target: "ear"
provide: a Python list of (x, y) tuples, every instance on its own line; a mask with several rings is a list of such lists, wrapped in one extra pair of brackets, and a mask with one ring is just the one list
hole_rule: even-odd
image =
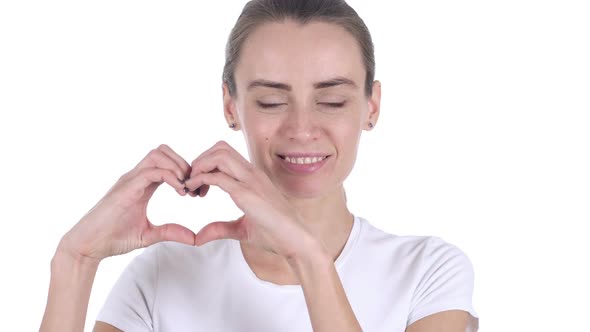
[[(229, 87), (227, 82), (223, 82), (222, 85), (223, 100), (224, 116), (228, 124), (228, 127), (232, 128), (233, 130), (239, 130), (239, 120), (236, 106), (235, 105), (235, 99), (230, 95), (229, 91)], [(234, 125), (233, 129), (232, 125)]]
[(368, 111), (364, 120), (363, 128), (366, 130), (371, 130), (375, 127), (379, 117), (380, 112), (381, 90), (381, 83), (377, 80), (373, 81), (372, 94), (368, 100)]

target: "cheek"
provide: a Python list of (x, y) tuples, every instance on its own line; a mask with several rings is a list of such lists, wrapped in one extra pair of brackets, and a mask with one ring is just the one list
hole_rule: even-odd
[(254, 112), (249, 111), (244, 113), (243, 118), (244, 125), (248, 132), (250, 137), (255, 138), (259, 138), (262, 136), (266, 137), (270, 136), (267, 133), (269, 129), (267, 123), (267, 121), (259, 116)]
[(362, 129), (360, 126), (360, 121), (357, 121), (356, 118), (349, 118), (340, 122), (338, 126), (334, 126), (334, 133), (338, 140), (343, 143), (347, 147), (352, 147), (351, 143), (358, 141)]
[(269, 150), (268, 146), (270, 143), (273, 136), (273, 132), (274, 128), (268, 121), (261, 121), (258, 119), (251, 118), (249, 119), (244, 119), (246, 135), (251, 152), (254, 153), (255, 159), (258, 159), (257, 163), (264, 162), (263, 158), (264, 159)]
[(358, 123), (354, 121), (350, 121), (345, 125), (340, 126), (334, 133), (334, 139), (336, 139), (339, 150), (340, 157), (344, 164), (353, 163), (356, 158), (356, 154), (360, 138), (361, 129)]
[(269, 142), (274, 135), (275, 131), (275, 127), (272, 123), (261, 121), (254, 121), (251, 123), (246, 124), (250, 133), (250, 137), (258, 142)]

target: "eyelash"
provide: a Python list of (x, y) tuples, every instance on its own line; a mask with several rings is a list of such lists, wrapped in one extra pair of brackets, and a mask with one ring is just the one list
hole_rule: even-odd
[[(272, 108), (285, 104), (267, 104), (257, 101), (258, 106), (259, 106), (262, 108)], [(326, 105), (330, 107), (337, 108), (343, 107), (346, 103), (347, 102), (342, 102), (340, 103), (319, 103), (325, 105)]]

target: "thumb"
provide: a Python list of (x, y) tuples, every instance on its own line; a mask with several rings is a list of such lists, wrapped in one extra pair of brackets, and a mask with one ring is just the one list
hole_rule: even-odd
[(203, 227), (195, 236), (195, 245), (200, 246), (205, 244), (211, 241), (222, 239), (234, 239), (240, 241), (242, 238), (243, 231), (241, 231), (240, 223), (239, 222), (241, 218), (240, 219), (227, 222), (228, 221), (218, 221), (210, 223)]
[(191, 230), (181, 225), (172, 223), (156, 226), (152, 225), (143, 233), (142, 240), (142, 244), (146, 247), (159, 242), (166, 241), (172, 241), (181, 243), (193, 246), (195, 245), (195, 233)]

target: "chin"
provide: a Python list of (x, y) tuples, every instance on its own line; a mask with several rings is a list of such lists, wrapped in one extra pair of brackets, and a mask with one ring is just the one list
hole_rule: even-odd
[(297, 181), (290, 181), (286, 184), (283, 180), (279, 182), (279, 187), (284, 194), (289, 198), (304, 199), (311, 199), (316, 198), (323, 197), (327, 195), (329, 191), (328, 187), (323, 183), (316, 181), (316, 183), (310, 183), (304, 180)]

